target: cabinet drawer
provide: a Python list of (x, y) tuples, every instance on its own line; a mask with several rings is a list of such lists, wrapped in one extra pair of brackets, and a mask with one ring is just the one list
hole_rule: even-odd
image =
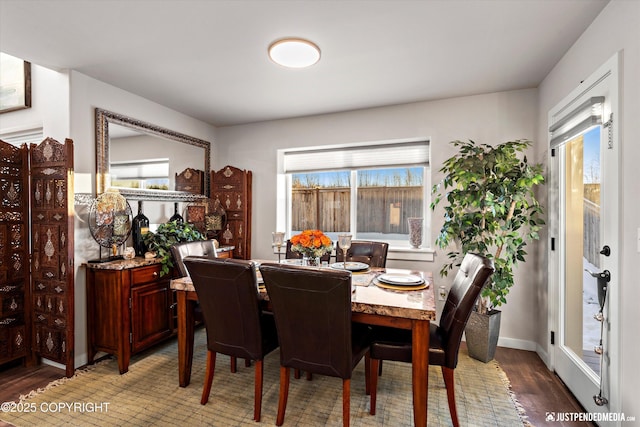
[(131, 271), (131, 284), (136, 285), (150, 282), (158, 280), (160, 277), (161, 264), (149, 266), (144, 267), (136, 268)]

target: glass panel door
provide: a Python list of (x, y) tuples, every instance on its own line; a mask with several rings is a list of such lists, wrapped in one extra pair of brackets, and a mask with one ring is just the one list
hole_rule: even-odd
[(601, 228), (600, 224), (601, 212), (600, 190), (601, 186), (601, 174), (600, 127), (596, 127), (566, 143), (561, 149), (564, 153), (565, 170), (564, 175), (564, 196), (561, 201), (561, 205), (564, 209), (564, 226), (565, 280), (563, 281), (564, 305), (562, 312), (564, 317), (563, 345), (574, 353), (576, 358), (582, 360), (586, 367), (599, 377), (600, 371), (600, 332), (601, 322), (595, 318), (600, 310), (596, 280), (589, 272), (600, 272)]

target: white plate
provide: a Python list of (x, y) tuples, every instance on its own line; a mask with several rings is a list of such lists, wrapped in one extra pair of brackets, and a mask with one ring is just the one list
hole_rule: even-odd
[(360, 271), (365, 270), (369, 268), (369, 265), (365, 263), (357, 262), (346, 262), (346, 267), (344, 262), (337, 262), (332, 264), (331, 263), (331, 268), (342, 270), (347, 269), (345, 270), (352, 271)]
[(420, 276), (408, 274), (383, 274), (378, 276), (378, 280), (388, 284), (404, 286), (413, 286), (422, 284), (424, 281)]
[(298, 265), (302, 265), (302, 260), (300, 259), (283, 259), (279, 262), (282, 264)]

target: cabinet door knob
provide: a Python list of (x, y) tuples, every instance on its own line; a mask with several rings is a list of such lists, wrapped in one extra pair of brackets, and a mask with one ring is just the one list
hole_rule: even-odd
[(153, 275), (155, 277), (159, 276), (158, 275), (158, 272), (153, 272), (152, 276)]

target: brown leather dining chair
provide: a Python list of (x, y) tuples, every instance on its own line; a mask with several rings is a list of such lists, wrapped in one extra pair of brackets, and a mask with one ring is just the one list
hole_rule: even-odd
[[(190, 256), (211, 259), (217, 258), (217, 252), (213, 240), (201, 240), (197, 241), (182, 242), (175, 244), (170, 248), (171, 251), (174, 268), (178, 277), (188, 277), (189, 273), (184, 263), (184, 259)], [(202, 311), (197, 301), (194, 308), (194, 318), (196, 322), (202, 322), (203, 318)], [(230, 363), (230, 369), (233, 373), (237, 372), (237, 359), (232, 356)], [(245, 359), (245, 366), (250, 367), (250, 360)]]
[(177, 271), (178, 277), (184, 277), (189, 276), (189, 273), (183, 262), (184, 258), (191, 256), (207, 258), (212, 259), (217, 258), (217, 254), (213, 240), (203, 240), (199, 241), (182, 242), (175, 244), (170, 248), (174, 267)]
[(255, 266), (251, 261), (232, 259), (208, 259), (188, 257), (183, 262), (189, 271), (202, 308), (207, 335), (207, 358), (205, 380), (201, 401), (203, 405), (207, 403), (211, 388), (215, 368), (216, 354), (219, 353), (255, 361), (254, 420), (260, 422), (263, 378), (263, 360), (266, 355), (278, 347), (277, 333), (273, 316), (263, 313), (260, 307)]
[[(454, 377), (454, 370), (457, 366), (459, 349), (463, 332), (475, 304), (476, 300), (485, 284), (490, 278), (494, 271), (493, 263), (484, 256), (467, 253), (454, 279), (442, 312), (439, 325), (431, 324), (429, 346), (429, 365), (441, 366), (446, 389), (449, 408), (454, 427), (459, 425), (455, 400)], [(374, 328), (374, 339), (371, 346), (371, 402), (370, 411), (371, 415), (375, 415), (376, 409), (376, 402), (378, 363), (382, 360), (398, 361), (411, 363), (412, 357), (411, 331), (389, 328)]]
[(369, 351), (370, 329), (367, 325), (351, 323), (351, 273), (346, 271), (313, 269), (299, 266), (266, 263), (261, 265), (260, 269), (274, 313), (280, 345), (280, 391), (276, 425), (281, 426), (284, 421), (289, 389), (290, 372), (292, 368), (323, 375), (341, 378), (343, 382), (343, 426), (348, 426), (350, 421), (350, 391), (352, 372), (361, 359), (365, 356), (365, 382), (369, 385)]
[[(361, 262), (367, 264), (371, 267), (386, 267), (386, 262), (389, 244), (384, 242), (380, 242), (357, 240), (351, 241), (351, 246), (347, 250), (346, 257), (346, 261)], [(337, 241), (336, 252), (336, 262), (343, 262), (345, 258), (343, 250), (339, 247), (339, 243)]]

